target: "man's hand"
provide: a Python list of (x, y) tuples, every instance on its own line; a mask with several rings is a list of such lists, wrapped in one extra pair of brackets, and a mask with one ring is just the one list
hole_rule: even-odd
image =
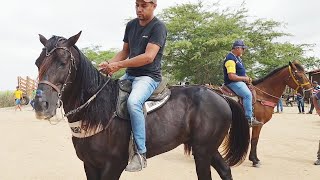
[(102, 62), (104, 63), (100, 63), (99, 66), (99, 71), (100, 71), (108, 75), (111, 75), (116, 72), (121, 68), (120, 66), (120, 62), (111, 62), (113, 63), (106, 62)]
[(107, 61), (103, 62), (98, 65), (98, 70), (105, 74), (109, 74), (108, 70), (108, 66), (109, 62)]
[(245, 81), (247, 84), (251, 84), (252, 82), (252, 78), (251, 78), (247, 76), (246, 77)]

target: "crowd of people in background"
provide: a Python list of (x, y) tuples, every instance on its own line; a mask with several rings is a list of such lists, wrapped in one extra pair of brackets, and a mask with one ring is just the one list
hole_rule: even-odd
[[(298, 109), (298, 113), (301, 114), (305, 114), (305, 100), (304, 95), (299, 92), (295, 92), (294, 94), (290, 95), (288, 95), (285, 101), (285, 104), (288, 106), (293, 106), (293, 102), (297, 102), (296, 103)], [(307, 114), (313, 114), (314, 106), (313, 100), (313, 96), (320, 90), (320, 86), (317, 81), (314, 81), (312, 82), (313, 86), (313, 90), (312, 88), (309, 104), (310, 102), (310, 108)], [(284, 95), (282, 95), (279, 99), (279, 100), (277, 104), (275, 113), (282, 113), (283, 111), (283, 105)]]

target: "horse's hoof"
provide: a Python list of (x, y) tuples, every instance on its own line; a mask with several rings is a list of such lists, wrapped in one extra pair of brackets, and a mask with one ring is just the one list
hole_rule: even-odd
[(261, 164), (258, 160), (258, 162), (254, 162), (252, 166), (258, 168), (262, 165)]

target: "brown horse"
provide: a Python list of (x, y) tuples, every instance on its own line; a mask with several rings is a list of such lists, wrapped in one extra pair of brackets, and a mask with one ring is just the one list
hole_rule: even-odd
[[(295, 62), (291, 63), (290, 61), (289, 65), (284, 66), (274, 70), (266, 76), (260, 79), (252, 81), (257, 94), (257, 101), (254, 105), (254, 114), (257, 119), (265, 124), (271, 119), (274, 110), (274, 106), (278, 103), (280, 97), (283, 93), (285, 89), (286, 85), (293, 89), (298, 90), (304, 89), (306, 91), (313, 89), (306, 75), (303, 67), (299, 63)], [(260, 161), (257, 156), (257, 146), (259, 138), (260, 133), (262, 128), (261, 126), (257, 126), (252, 128), (251, 148), (249, 158), (249, 160), (253, 162), (253, 166), (256, 167), (260, 166)]]
[[(131, 128), (130, 122), (114, 115), (118, 96), (118, 85), (117, 81), (102, 75), (97, 70), (75, 45), (81, 33), (79, 33), (67, 39), (62, 37), (54, 36), (48, 40), (40, 34), (40, 40), (44, 47), (36, 62), (39, 69), (39, 81), (35, 103), (35, 111), (38, 118), (48, 119), (56, 114), (56, 110), (62, 103), (73, 133), (79, 133), (83, 132), (87, 135), (100, 129), (100, 132), (84, 139), (73, 135), (72, 139), (77, 156), (83, 161), (86, 174), (88, 180), (118, 180), (127, 164), (129, 155), (128, 151)], [(173, 149), (181, 144), (185, 144), (185, 152), (194, 154), (197, 175), (199, 180), (211, 180), (211, 166), (215, 169), (223, 180), (233, 180), (230, 167), (239, 164), (245, 159), (248, 149), (250, 137), (249, 128), (241, 106), (232, 99), (225, 98), (202, 86), (177, 86), (171, 88), (171, 96), (166, 104), (159, 109), (147, 115), (146, 119), (147, 149), (147, 157), (149, 158)], [(217, 149), (223, 144), (223, 157)]]

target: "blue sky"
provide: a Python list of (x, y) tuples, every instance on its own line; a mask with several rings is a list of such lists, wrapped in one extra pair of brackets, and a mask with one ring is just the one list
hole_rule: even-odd
[[(125, 24), (125, 20), (131, 17), (135, 17), (135, 0), (129, 0), (114, 1), (100, 0), (89, 1), (81, 0), (50, 0), (52, 1), (30, 0), (26, 1), (20, 0), (3, 1), (0, 10), (0, 21), (1, 25), (0, 32), (0, 60), (1, 64), (0, 71), (0, 91), (5, 90), (13, 90), (17, 84), (17, 76), (29, 76), (33, 78), (37, 78), (37, 69), (34, 62), (41, 50), (42, 46), (38, 38), (38, 34), (41, 34), (48, 38), (54, 35), (58, 35), (66, 37), (72, 36), (82, 30), (82, 34), (77, 44), (78, 48), (82, 48), (94, 45), (100, 45), (103, 49), (118, 48), (122, 47), (122, 41)], [(283, 30), (294, 35), (283, 40), (293, 43), (307, 43), (316, 44), (314, 51), (308, 54), (320, 56), (320, 21), (317, 21), (317, 13), (320, 2), (316, 0), (307, 0), (303, 1), (293, 0), (270, 0), (266, 1), (258, 0), (247, 0), (245, 6), (249, 11), (248, 13), (250, 17), (255, 19), (260, 18), (271, 19), (286, 23), (286, 29)], [(156, 13), (167, 7), (182, 3), (193, 2), (197, 2), (197, 0), (180, 0), (176, 1), (168, 0), (159, 0)], [(234, 9), (238, 8), (244, 2), (241, 0), (220, 0), (219, 3), (222, 8), (230, 7)], [(218, 1), (203, 0), (204, 4)]]

